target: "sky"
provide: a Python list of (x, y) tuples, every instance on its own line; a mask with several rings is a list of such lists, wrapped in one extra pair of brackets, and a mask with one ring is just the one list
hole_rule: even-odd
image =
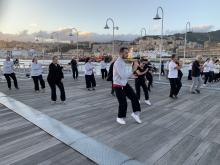
[[(156, 21), (152, 19), (156, 14), (157, 7), (161, 6), (164, 11), (164, 34), (172, 34), (178, 32), (184, 32), (187, 21), (190, 21), (193, 31), (198, 31), (205, 32), (220, 29), (220, 22), (219, 20), (220, 12), (219, 8), (220, 4), (220, 0), (141, 0), (0, 0), (0, 27), (1, 37), (8, 35), (11, 36), (21, 34), (29, 35), (41, 31), (52, 32), (74, 27), (78, 29), (81, 33), (81, 35), (86, 35), (92, 33), (98, 35), (99, 37), (110, 36), (113, 30), (107, 30), (103, 28), (108, 17), (113, 18), (116, 26), (119, 26), (119, 30), (114, 33), (119, 36), (127, 36), (133, 38), (130, 36), (139, 36), (141, 28), (146, 27), (148, 35), (159, 35), (161, 32), (161, 21)], [(110, 21), (109, 24), (112, 29), (112, 25)], [(160, 16), (162, 14), (159, 10)]]

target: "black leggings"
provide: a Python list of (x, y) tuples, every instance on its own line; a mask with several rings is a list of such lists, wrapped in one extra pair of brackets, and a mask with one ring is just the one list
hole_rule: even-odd
[(101, 69), (102, 79), (106, 79), (107, 78), (107, 74), (108, 74), (106, 69)]
[(61, 101), (65, 101), (66, 99), (64, 87), (63, 83), (61, 81), (51, 82), (48, 81), (49, 85), (51, 89), (51, 99), (52, 101), (56, 101), (57, 100), (56, 89), (56, 85), (58, 87), (60, 91), (60, 95)]
[(206, 84), (209, 78), (209, 72), (204, 72), (205, 80), (204, 79), (204, 84)]
[(40, 82), (41, 88), (44, 89), (45, 87), (45, 83), (43, 79), (42, 75), (38, 75), (40, 76), (32, 76), (33, 82), (34, 80), (34, 85), (35, 91), (39, 91), (39, 80)]
[(153, 77), (151, 73), (149, 72), (146, 73), (146, 78), (148, 81), (148, 89), (150, 92), (150, 88), (153, 87)]
[(94, 74), (90, 75), (85, 75), (86, 84), (86, 88), (88, 88), (88, 89), (92, 87), (95, 87), (96, 86), (96, 82), (95, 79)]
[(5, 77), (7, 82), (8, 88), (11, 88), (11, 77), (13, 79), (15, 88), (18, 88), (18, 85), (15, 73), (10, 73), (12, 74), (4, 74)]
[(125, 87), (120, 87), (114, 88), (115, 90), (116, 96), (119, 103), (118, 113), (118, 117), (120, 118), (124, 118), (126, 117), (127, 109), (127, 102), (126, 97), (127, 97), (131, 100), (133, 112), (140, 112), (141, 110), (139, 102), (137, 97), (134, 91), (130, 85), (128, 84), (127, 83)]
[(136, 78), (135, 81), (135, 87), (138, 100), (140, 100), (140, 88), (142, 87), (144, 92), (145, 98), (145, 100), (149, 100), (149, 97), (147, 85), (146, 86), (145, 80), (143, 80)]
[(182, 84), (179, 78), (169, 78), (171, 88), (170, 90), (170, 94), (171, 98), (173, 95), (176, 96), (177, 96), (182, 86)]
[(76, 67), (72, 67), (73, 79), (77, 79), (78, 77), (78, 68)]

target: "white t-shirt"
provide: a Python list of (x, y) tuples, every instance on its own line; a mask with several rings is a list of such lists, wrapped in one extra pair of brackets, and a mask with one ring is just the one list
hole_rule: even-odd
[(14, 63), (11, 61), (4, 61), (3, 66), (3, 73), (5, 74), (9, 74), (14, 73), (13, 68)]
[(168, 78), (178, 78), (178, 70), (176, 69), (177, 65), (174, 61), (171, 61), (169, 64), (169, 71)]
[(91, 63), (89, 62), (88, 61), (85, 65), (85, 75), (92, 75), (93, 73), (93, 67)]
[(100, 62), (101, 68), (102, 69), (106, 69), (107, 68), (107, 64), (103, 61)]
[(42, 65), (39, 63), (32, 63), (31, 66), (31, 76), (38, 76), (42, 74), (43, 70), (42, 69)]
[(188, 70), (192, 70), (192, 63), (190, 63), (188, 69)]
[(203, 71), (204, 73), (208, 73), (210, 71), (209, 68), (209, 62), (205, 62), (203, 65)]
[(209, 68), (209, 71), (212, 71), (213, 73), (214, 69), (214, 64), (212, 60), (210, 60), (208, 64)]

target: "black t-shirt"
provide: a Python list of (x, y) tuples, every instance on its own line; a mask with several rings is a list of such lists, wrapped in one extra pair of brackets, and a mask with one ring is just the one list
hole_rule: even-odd
[(200, 65), (198, 61), (197, 60), (193, 62), (192, 67), (192, 76), (195, 77), (199, 77), (201, 73), (200, 69)]
[(138, 75), (137, 72), (138, 71), (141, 73), (145, 71), (145, 69), (140, 67), (138, 67), (134, 73), (138, 78), (136, 79), (141, 80), (145, 80), (145, 74), (141, 75)]

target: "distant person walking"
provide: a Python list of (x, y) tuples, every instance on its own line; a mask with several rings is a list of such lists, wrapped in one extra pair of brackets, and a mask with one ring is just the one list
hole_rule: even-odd
[(161, 64), (161, 73), (160, 73), (163, 77), (165, 75), (164, 66), (165, 68), (164, 64), (164, 61), (162, 61)]
[(103, 80), (107, 78), (108, 73), (107, 72), (107, 62), (106, 64), (104, 57), (100, 63), (101, 67), (101, 72), (102, 78)]
[(42, 66), (39, 62), (38, 64), (38, 61), (37, 57), (35, 57), (32, 59), (31, 70), (31, 74), (32, 80), (33, 78), (35, 92), (39, 92), (39, 81), (41, 86), (42, 92), (45, 92), (45, 81), (43, 79), (42, 72), (43, 74)]
[(188, 80), (192, 80), (192, 61), (189, 65), (188, 70)]
[(6, 59), (3, 64), (3, 73), (6, 79), (9, 91), (10, 89), (11, 91), (11, 78), (13, 79), (14, 83), (14, 87), (17, 89), (19, 89), (18, 86), (16, 75), (15, 76), (13, 65), (14, 65), (13, 61), (11, 61), (9, 56), (7, 56)]
[(173, 98), (177, 98), (177, 96), (180, 90), (182, 85), (179, 77), (178, 76), (178, 71), (180, 68), (180, 67), (177, 63), (177, 58), (175, 54), (174, 53), (171, 57), (171, 60), (169, 64), (169, 72), (168, 77), (170, 82), (171, 90), (170, 88), (170, 93), (169, 97)]
[(202, 83), (201, 74), (202, 67), (200, 65), (202, 58), (202, 56), (198, 55), (192, 65), (192, 81), (193, 81), (191, 86), (190, 91), (192, 94), (199, 93), (200, 93), (200, 88)]
[(95, 90), (96, 84), (96, 83), (93, 70), (94, 70), (94, 68), (91, 62), (91, 60), (88, 56), (88, 58), (86, 58), (85, 65), (85, 72), (86, 88), (89, 90), (87, 91)]
[(73, 77), (74, 81), (76, 79), (78, 79), (78, 66), (77, 61), (75, 57), (74, 56), (69, 64), (71, 65)]
[(145, 98), (145, 103), (149, 105), (151, 105), (151, 103), (149, 99), (148, 89), (145, 80), (146, 82), (145, 75), (147, 73), (148, 69), (144, 69), (144, 64), (142, 60), (137, 62), (139, 63), (137, 64), (139, 64), (133, 71), (135, 78), (136, 76), (135, 81), (135, 85), (136, 93), (139, 101), (140, 103), (140, 90), (141, 86), (144, 92)]
[(64, 77), (62, 69), (64, 68), (62, 67), (58, 64), (58, 58), (59, 57), (55, 56), (52, 58), (52, 62), (49, 66), (49, 73), (47, 79), (48, 82), (51, 89), (51, 98), (52, 102), (51, 102), (52, 104), (56, 103), (57, 98), (56, 91), (56, 86), (58, 87), (60, 91), (60, 95), (61, 103), (64, 104), (66, 99), (64, 85), (63, 86), (63, 81)]
[(124, 119), (126, 118), (127, 108), (127, 101), (126, 97), (127, 97), (131, 100), (133, 112), (131, 115), (135, 120), (137, 123), (141, 123), (140, 117), (139, 117), (141, 109), (140, 106), (138, 99), (134, 91), (130, 85), (128, 83), (128, 79), (132, 74), (132, 72), (127, 70), (125, 60), (126, 59), (128, 58), (128, 48), (124, 47), (122, 47), (119, 52), (119, 56), (115, 62), (113, 68), (113, 86), (115, 90), (116, 95), (119, 105), (118, 112), (118, 116), (116, 120), (119, 124), (126, 124), (126, 122)]
[(203, 86), (205, 87), (207, 84), (207, 82), (209, 78), (209, 70), (210, 72), (209, 67), (209, 63), (210, 59), (208, 57), (207, 59), (203, 65), (203, 70), (204, 78), (204, 82)]
[(107, 77), (107, 81), (111, 81), (111, 95), (114, 96), (115, 96), (115, 94), (113, 86), (113, 68), (115, 60), (113, 59), (110, 65), (109, 70)]

